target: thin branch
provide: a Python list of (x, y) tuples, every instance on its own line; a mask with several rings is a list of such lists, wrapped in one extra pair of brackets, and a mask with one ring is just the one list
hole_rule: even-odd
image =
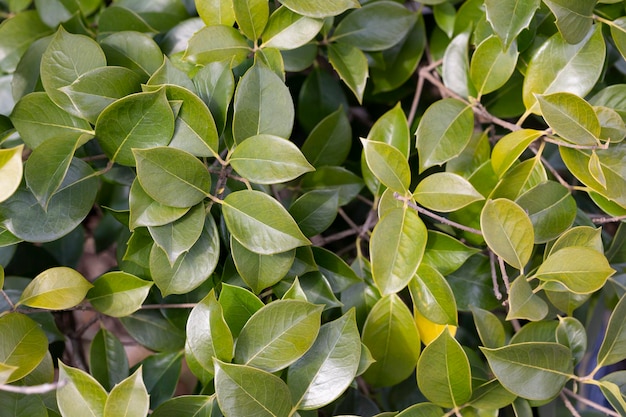
[(561, 400), (563, 401), (566, 408), (571, 412), (573, 417), (581, 417), (581, 416), (576, 409), (563, 392), (561, 392), (560, 395)]
[(577, 400), (577, 401), (597, 410), (610, 416), (616, 417), (620, 417), (620, 414), (614, 411), (592, 401), (574, 392), (567, 388), (564, 388), (562, 392), (571, 397)]
[(6, 293), (4, 290), (0, 289), (0, 292), (4, 298), (7, 302), (11, 309), (12, 310), (16, 309), (15, 308), (15, 305), (10, 298)]
[(544, 136), (544, 141), (563, 147), (581, 150), (605, 150), (609, 148), (609, 141), (603, 144), (593, 145), (578, 145), (560, 140), (554, 139), (548, 136)]
[(357, 235), (359, 231), (352, 229), (348, 229), (341, 232), (336, 233), (325, 237), (320, 235), (312, 238), (312, 243), (316, 246), (323, 246), (330, 243), (343, 239), (347, 237)]
[(502, 258), (498, 256), (497, 258), (498, 260), (502, 278), (505, 285), (505, 286), (507, 293), (510, 293), (510, 283), (509, 278), (506, 272), (506, 267)]
[(410, 111), (407, 120), (410, 127), (414, 120), (422, 93), (424, 84), (425, 76), (423, 75), (429, 73), (442, 64), (443, 60), (439, 60), (432, 63), (427, 66), (420, 69), (418, 73), (418, 81), (415, 94), (414, 95)]
[(591, 217), (591, 221), (595, 224), (603, 224), (620, 222), (624, 220), (626, 220), (626, 215), (622, 215), (624, 216), (611, 217), (601, 216), (589, 216)]
[(361, 232), (361, 227), (356, 224), (345, 212), (342, 208), (339, 208), (338, 211), (339, 214), (348, 225), (359, 233)]
[(0, 391), (2, 391), (14, 393), (27, 395), (40, 394), (44, 394), (58, 389), (66, 385), (67, 381), (59, 381), (61, 382), (43, 384), (39, 385), (29, 386), (24, 386), (6, 385), (0, 384)]
[(491, 274), (493, 286), (493, 291), (495, 296), (498, 300), (502, 300), (503, 296), (499, 289), (498, 279), (497, 274), (495, 263), (496, 263), (495, 258), (495, 254), (491, 251), (489, 251), (490, 264)]

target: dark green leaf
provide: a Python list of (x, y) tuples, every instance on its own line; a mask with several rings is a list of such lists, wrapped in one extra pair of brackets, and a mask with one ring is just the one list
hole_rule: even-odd
[(593, 15), (597, 0), (544, 0), (544, 2), (550, 9), (556, 18), (556, 24), (564, 39), (571, 44), (575, 44), (583, 40), (593, 23)]
[(314, 236), (323, 232), (332, 224), (336, 217), (338, 212), (338, 192), (331, 190), (315, 190), (306, 193), (299, 197), (289, 208), (289, 212), (296, 222), (304, 235), (308, 237)]
[(158, 406), (151, 415), (153, 417), (223, 417), (218, 407), (216, 398), (202, 395), (182, 395), (167, 401)]
[(127, 356), (124, 347), (118, 338), (112, 333), (105, 328), (101, 328), (94, 337), (91, 343), (89, 354), (90, 373), (101, 384), (104, 389), (109, 390), (124, 379), (129, 375), (129, 366)]
[(15, 14), (12, 18), (4, 20), (0, 26), (0, 68), (3, 72), (12, 73), (16, 68), (20, 59), (30, 45), (34, 41), (47, 35), (53, 31), (44, 24), (35, 10), (31, 10)]
[(489, 311), (475, 307), (472, 307), (472, 313), (478, 334), (484, 346), (488, 348), (496, 348), (504, 346), (505, 341), (505, 331), (501, 321), (495, 314)]
[(429, 230), (424, 256), (422, 262), (429, 265), (438, 270), (441, 274), (445, 276), (455, 271), (471, 256), (480, 250), (467, 246), (458, 240), (448, 235), (437, 231)]
[(244, 288), (238, 287), (223, 283), (219, 299), (220, 304), (223, 309), (225, 319), (234, 337), (238, 337), (242, 328), (252, 315), (265, 305), (252, 293)]
[[(147, 81), (150, 76), (162, 65), (164, 58), (163, 53), (152, 37), (137, 31), (123, 31), (114, 33), (102, 40), (101, 45), (105, 53), (107, 59), (108, 65), (112, 66), (116, 65), (128, 68), (132, 70), (138, 74), (143, 82)], [(114, 9), (116, 7), (110, 7), (104, 11)]]
[(328, 53), (329, 61), (339, 76), (355, 95), (359, 103), (362, 103), (364, 93), (368, 76), (368, 62), (364, 53), (358, 48), (348, 43), (340, 42), (332, 43), (328, 46)]
[(526, 281), (526, 277), (521, 275), (512, 282), (509, 291), (509, 310), (506, 316), (507, 320), (520, 319), (534, 321), (538, 321), (544, 319), (548, 313), (549, 309), (548, 305), (544, 299), (535, 294), (530, 284)]
[(182, 352), (172, 352), (170, 353), (158, 353), (149, 356), (140, 363), (146, 388), (150, 396), (150, 408), (153, 409), (173, 396), (178, 385), (181, 373), (183, 356)]
[(505, 48), (508, 48), (523, 30), (529, 26), (532, 19), (540, 5), (540, 0), (485, 0), (486, 17), (496, 33), (502, 41)]
[(173, 351), (182, 349), (184, 344), (184, 332), (165, 319), (161, 313), (157, 311), (141, 310), (132, 315), (120, 318), (120, 320), (124, 327), (135, 340), (149, 349), (156, 351)]
[(171, 223), (159, 226), (149, 226), (148, 229), (157, 246), (165, 252), (171, 265), (184, 253), (188, 252), (198, 240), (201, 235), (205, 221), (205, 209), (204, 204), (197, 204), (188, 211), (185, 215)]

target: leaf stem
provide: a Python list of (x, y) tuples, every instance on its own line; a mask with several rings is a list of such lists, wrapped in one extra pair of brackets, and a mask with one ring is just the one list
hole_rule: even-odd
[(11, 310), (13, 310), (15, 309), (15, 305), (11, 300), (9, 296), (8, 296), (4, 290), (0, 289), (0, 292), (11, 308)]
[(503, 296), (499, 288), (497, 273), (495, 265), (495, 254), (491, 251), (489, 251), (490, 265), (491, 274), (494, 294), (497, 299), (498, 300), (502, 300)]
[(615, 417), (620, 417), (620, 415), (616, 412), (603, 406), (592, 401), (572, 391), (565, 387), (562, 392), (570, 397), (575, 399), (578, 401), (607, 415)]
[(570, 411), (573, 417), (581, 417), (581, 416), (573, 405), (567, 397), (562, 391), (559, 395), (561, 399), (564, 403), (565, 407)]

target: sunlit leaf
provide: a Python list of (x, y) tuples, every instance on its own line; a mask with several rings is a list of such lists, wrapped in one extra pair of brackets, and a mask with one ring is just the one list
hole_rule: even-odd
[(56, 267), (45, 270), (34, 278), (24, 290), (20, 298), (19, 303), (30, 307), (47, 309), (52, 310), (59, 310), (74, 307), (82, 301), (87, 293), (93, 286), (90, 282), (85, 279), (79, 272), (67, 267)]
[(505, 48), (508, 48), (521, 32), (528, 27), (536, 11), (540, 5), (540, 0), (485, 0), (486, 18), (502, 41)]
[(20, 313), (11, 313), (0, 316), (0, 331), (3, 336), (0, 342), (0, 363), (6, 366), (14, 368), (9, 375), (4, 375), (5, 383), (17, 381), (32, 372), (40, 363), (43, 359), (48, 349), (48, 342), (45, 334), (38, 323), (25, 315)]
[(622, 297), (613, 311), (610, 318), (603, 341), (597, 356), (598, 360), (598, 364), (604, 366), (613, 364), (623, 360), (626, 356), (626, 352), (624, 340), (626, 340), (626, 295)]
[(96, 279), (93, 283), (93, 288), (90, 289), (86, 297), (95, 309), (104, 314), (114, 317), (118, 317), (130, 315), (139, 309), (148, 295), (148, 293), (153, 284), (152, 282), (143, 280), (131, 274), (120, 271), (114, 271), (105, 274)]

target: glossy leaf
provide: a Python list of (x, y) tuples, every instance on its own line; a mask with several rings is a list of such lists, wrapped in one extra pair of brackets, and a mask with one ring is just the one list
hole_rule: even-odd
[(424, 114), (420, 122), (416, 134), (420, 173), (431, 166), (443, 164), (461, 153), (470, 140), (474, 126), (473, 112), (469, 106), (455, 99), (443, 99), (430, 106)]
[(225, 319), (234, 337), (238, 337), (244, 325), (254, 313), (265, 305), (252, 293), (244, 288), (223, 283), (219, 299), (219, 302), (223, 309)]
[[(483, 235), (490, 249), (505, 260), (510, 265), (518, 269), (522, 270), (529, 260), (532, 253), (534, 242), (534, 235), (531, 221), (526, 213), (520, 206), (509, 200), (504, 199), (488, 200), (481, 213), (480, 222)], [(525, 233), (518, 233), (523, 230)]]
[(350, 150), (352, 131), (349, 121), (344, 110), (340, 108), (323, 119), (311, 132), (303, 144), (301, 150), (305, 157), (314, 167), (318, 167), (326, 165), (341, 165), (345, 160)]
[(256, 367), (271, 372), (285, 368), (300, 358), (313, 344), (318, 334), (320, 327), (320, 318), (323, 307), (296, 300), (279, 300), (271, 303), (257, 311), (247, 322), (240, 333), (235, 346), (235, 362)]
[(140, 310), (129, 316), (123, 317), (120, 320), (124, 327), (128, 332), (137, 342), (153, 351), (171, 351), (183, 349), (184, 343), (184, 332), (165, 319), (159, 311)]
[(194, 64), (203, 65), (218, 61), (229, 60), (233, 60), (233, 65), (237, 65), (243, 62), (249, 53), (250, 49), (245, 37), (239, 31), (232, 27), (223, 25), (212, 25), (206, 27), (195, 33), (189, 41), (187, 49), (183, 58)]
[(116, 101), (105, 109), (100, 115), (96, 123), (96, 132), (99, 142), (107, 156), (113, 161), (123, 165), (135, 166), (135, 160), (132, 149), (136, 150), (167, 145), (170, 141), (174, 132), (174, 117), (166, 97), (164, 88), (153, 92), (149, 92), (133, 94)]
[(553, 94), (537, 96), (542, 115), (550, 127), (561, 137), (572, 143), (579, 145), (598, 145), (601, 132), (601, 125), (592, 106), (588, 103), (574, 94), (568, 93), (553, 93)]
[(235, 18), (232, 0), (194, 0), (197, 12), (202, 19), (206, 26), (221, 25), (231, 26), (235, 22)]
[(158, 202), (148, 195), (142, 187), (139, 181), (135, 179), (131, 186), (129, 198), (130, 213), (129, 216), (129, 228), (133, 231), (136, 227), (147, 226), (161, 226), (172, 222), (182, 217), (189, 209), (189, 207), (181, 208), (173, 207), (162, 204)]
[(611, 35), (616, 45), (622, 56), (626, 56), (626, 19), (622, 17), (614, 20), (612, 25), (610, 27)]
[(456, 174), (450, 173), (434, 173), (421, 181), (417, 186), (413, 194), (413, 196), (418, 203), (430, 209), (441, 212), (448, 212), (457, 210), (477, 201), (485, 199), (472, 185), (468, 180)]
[(528, 342), (515, 344), (495, 349), (481, 348), (481, 350), (486, 357), (492, 371), (505, 388), (521, 397), (532, 400), (547, 400), (557, 395), (569, 378), (572, 372), (571, 354), (568, 348), (557, 343), (537, 342)]
[(491, 157), (491, 163), (496, 174), (501, 177), (509, 170), (527, 148), (533, 142), (542, 136), (543, 132), (531, 129), (521, 129), (512, 132), (502, 137), (494, 146)]
[(248, 39), (255, 40), (259, 39), (268, 22), (269, 12), (269, 5), (263, 0), (246, 0), (244, 1), (233, 1), (233, 9), (238, 26)]
[(339, 0), (331, 2), (313, 2), (306, 0), (285, 0), (280, 2), (286, 7), (297, 13), (307, 16), (321, 18), (332, 16), (336, 16), (344, 12), (349, 9), (361, 7), (360, 6), (357, 0)]
[(42, 22), (36, 10), (31, 10), (15, 14), (12, 18), (4, 20), (0, 26), (0, 70), (9, 73), (15, 71), (19, 61), (28, 48), (34, 41), (51, 33), (51, 29)]
[(525, 276), (521, 275), (512, 282), (509, 291), (509, 310), (506, 316), (507, 320), (520, 319), (532, 321), (538, 321), (544, 319), (547, 315), (549, 311), (548, 305), (544, 299), (534, 293), (532, 288), (526, 280)]
[(471, 256), (478, 252), (478, 249), (467, 246), (458, 240), (446, 234), (433, 230), (429, 230), (426, 246), (422, 262), (431, 266), (445, 276), (457, 270)]
[(114, 334), (102, 327), (96, 334), (92, 340), (89, 352), (89, 369), (92, 376), (101, 384), (104, 389), (109, 390), (118, 383), (125, 379), (129, 373), (129, 365), (124, 346)]
[(223, 415), (219, 410), (215, 396), (197, 395), (182, 395), (173, 398), (159, 405), (150, 416), (157, 417), (220, 417)]
[(206, 217), (204, 204), (198, 204), (190, 209), (185, 215), (171, 223), (159, 226), (149, 226), (148, 229), (157, 246), (165, 252), (171, 265), (184, 253), (188, 252), (198, 240), (202, 232)]
[(348, 43), (341, 42), (333, 43), (328, 46), (328, 53), (329, 61), (340, 77), (355, 95), (359, 103), (362, 103), (364, 93), (368, 76), (368, 63), (365, 54), (358, 48), (353, 46)]
[(361, 344), (358, 329), (356, 324), (354, 309), (339, 318), (322, 326), (314, 344), (301, 358), (288, 368), (287, 379), (292, 396), (292, 400), (297, 409), (311, 410), (320, 408), (328, 404), (340, 396), (348, 387), (355, 377), (359, 364), (361, 353), (360, 348)]
[(479, 95), (487, 94), (496, 90), (504, 85), (514, 72), (517, 61), (518, 54), (516, 41), (512, 43), (506, 50), (502, 42), (498, 36), (491, 36), (478, 45), (472, 57), (470, 68), (470, 77), (473, 84), (478, 91)]
[(338, 212), (338, 193), (331, 190), (315, 190), (304, 194), (297, 199), (289, 208), (289, 212), (296, 222), (304, 235), (308, 237), (314, 236), (323, 232), (332, 224), (336, 217)]
[(233, 74), (230, 67), (230, 63), (226, 61), (211, 63), (206, 65), (199, 70), (192, 79), (199, 97), (204, 101), (209, 108), (216, 125), (218, 132), (222, 132), (225, 126), (228, 109), (235, 89), (235, 82)]
[(7, 149), (0, 149), (0, 202), (7, 200), (18, 188), (22, 180), (23, 171), (22, 158), (23, 144), (16, 147)]
[(416, 366), (420, 351), (420, 338), (411, 313), (402, 300), (395, 293), (383, 297), (376, 303), (368, 315), (362, 331), (362, 340), (376, 361), (368, 369), (363, 375), (366, 381), (375, 386), (391, 386), (397, 384), (410, 376)]
[(623, 360), (626, 355), (626, 351), (624, 348), (624, 341), (626, 338), (626, 320), (624, 320), (626, 313), (626, 297), (622, 297), (613, 311), (610, 318), (602, 344), (598, 352), (597, 357), (599, 366), (605, 366), (613, 364)]
[(585, 0), (581, 1), (563, 0), (544, 0), (544, 2), (550, 9), (556, 18), (556, 24), (564, 39), (571, 44), (576, 44), (582, 40), (593, 24), (593, 14), (596, 4), (596, 0)]
[(75, 306), (82, 301), (89, 290), (93, 285), (82, 276), (79, 272), (67, 267), (54, 267), (42, 272), (34, 278), (24, 290), (18, 303), (31, 307), (52, 310), (58, 310), (67, 309)]
[(354, 284), (361, 282), (361, 278), (347, 265), (345, 261), (333, 252), (318, 246), (312, 246), (312, 250), (315, 262), (316, 263), (320, 273), (328, 280), (332, 288), (333, 292), (339, 293)]
[(360, 139), (363, 145), (365, 158), (369, 168), (380, 182), (392, 190), (401, 194), (405, 194), (410, 186), (411, 176), (410, 170), (407, 159), (398, 149), (391, 145), (383, 142)]
[(0, 317), (0, 331), (3, 335), (0, 345), (0, 363), (6, 366), (14, 368), (9, 375), (4, 375), (5, 383), (10, 383), (18, 380), (24, 377), (33, 371), (40, 363), (43, 359), (48, 349), (48, 342), (45, 334), (37, 322), (26, 316), (20, 313), (8, 313)]
[(105, 417), (104, 411), (108, 396), (107, 392), (104, 389), (92, 376), (82, 370), (68, 366), (60, 362), (59, 365), (59, 381), (63, 381), (66, 384), (57, 390), (57, 401), (60, 412), (63, 417), (67, 417), (75, 415), (80, 415), (88, 417)]
[(393, 146), (397, 149), (408, 159), (410, 152), (410, 133), (407, 119), (400, 103), (397, 103), (393, 108), (381, 116), (373, 125), (367, 137), (369, 141), (383, 142)]
[(540, 0), (485, 0), (485, 6), (487, 19), (503, 43), (504, 48), (508, 48), (522, 31), (529, 26), (532, 19), (540, 5)]
[(234, 169), (241, 175), (252, 182), (260, 184), (272, 184), (290, 181), (314, 169), (308, 162), (300, 150), (291, 142), (280, 137), (267, 134), (260, 134), (248, 138), (239, 144), (232, 153), (229, 160)]
[(337, 192), (339, 200), (338, 205), (342, 206), (348, 203), (358, 195), (364, 184), (361, 178), (345, 168), (333, 166), (325, 166), (316, 169), (316, 171), (305, 175), (302, 180), (302, 187), (304, 191), (309, 191), (321, 189), (328, 190), (333, 190)]
[(211, 181), (210, 175), (205, 166), (194, 156), (184, 151), (167, 147), (153, 147), (148, 149), (133, 149), (134, 159), (132, 163), (137, 165), (137, 177), (142, 187), (149, 196), (164, 205), (182, 208), (194, 206), (205, 198), (210, 189)]
[(468, 57), (469, 53), (469, 41), (470, 33), (466, 30), (453, 38), (446, 48), (443, 56), (442, 67), (442, 79), (445, 86), (462, 97), (467, 97), (472, 96), (469, 75), (469, 67), (470, 65)]
[(559, 325), (556, 331), (556, 336), (557, 342), (569, 347), (572, 352), (576, 364), (580, 363), (587, 350), (587, 336), (585, 328), (581, 322), (574, 317), (559, 317)]
[(296, 223), (286, 210), (277, 201), (266, 194), (256, 191), (245, 190), (229, 194), (223, 202), (222, 208), (225, 221), (232, 235), (245, 247), (252, 252), (269, 255), (288, 251), (297, 247), (309, 245), (309, 241), (298, 228)]
[(392, 209), (380, 220), (374, 229), (370, 242), (370, 247), (373, 279), (380, 292), (384, 295), (396, 293), (403, 289), (409, 282), (417, 270), (420, 263), (426, 246), (427, 232), (425, 225), (414, 210), (408, 208)]
[(115, 386), (111, 391), (107, 399), (104, 410), (104, 417), (142, 417), (147, 414), (149, 407), (149, 397), (142, 379), (142, 369), (141, 367), (126, 379)]
[(472, 392), (470, 363), (462, 347), (448, 332), (444, 331), (441, 335), (426, 347), (420, 356), (417, 366), (417, 381), (421, 392), (433, 403), (448, 408), (457, 407), (470, 399)]
[(289, 271), (294, 260), (295, 254), (295, 250), (269, 255), (258, 254), (248, 250), (235, 239), (231, 239), (231, 254), (237, 270), (246, 284), (250, 287), (255, 294), (258, 294), (265, 289), (272, 286), (280, 281)]
[(290, 50), (298, 48), (306, 44), (313, 39), (318, 34), (321, 29), (323, 24), (322, 20), (312, 18), (295, 13), (286, 7), (280, 7), (271, 14), (266, 28), (263, 33), (263, 38), (262, 47), (267, 47), (276, 48), (282, 50)]
[(475, 307), (472, 308), (472, 313), (478, 334), (483, 345), (488, 348), (495, 348), (502, 347), (505, 342), (505, 331), (501, 321), (495, 314), (489, 311)]
[(143, 81), (147, 81), (149, 77), (162, 65), (164, 58), (162, 51), (153, 39), (149, 35), (140, 33), (135, 26), (132, 31), (125, 31), (113, 33), (102, 40), (101, 45), (107, 58), (108, 65), (113, 65), (125, 67), (131, 69), (139, 75)]
[(265, 371), (249, 366), (224, 363), (216, 360), (215, 365), (216, 372), (215, 381), (217, 398), (220, 408), (226, 417), (234, 416), (287, 417), (291, 414), (291, 395), (288, 387), (281, 379)]
[(139, 309), (146, 298), (153, 283), (128, 273), (120, 271), (113, 271), (102, 275), (93, 282), (93, 288), (90, 289), (86, 296), (91, 305), (98, 311), (112, 317), (121, 317), (129, 315), (133, 313)]
[(439, 324), (457, 325), (457, 310), (453, 292), (446, 280), (437, 270), (427, 265), (420, 265), (415, 277), (411, 280), (409, 286), (414, 308), (418, 310), (420, 314), (430, 321)]

